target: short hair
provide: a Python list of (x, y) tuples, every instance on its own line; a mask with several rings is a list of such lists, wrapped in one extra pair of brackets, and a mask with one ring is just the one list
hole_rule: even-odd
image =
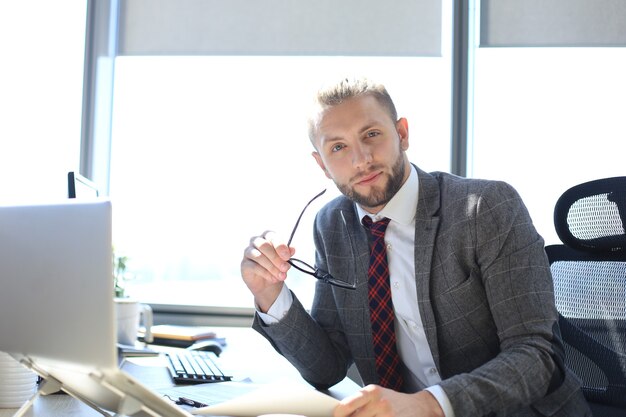
[(346, 78), (332, 85), (321, 88), (317, 93), (314, 104), (315, 108), (312, 112), (308, 120), (308, 132), (311, 142), (314, 143), (316, 126), (321, 113), (327, 109), (338, 105), (349, 99), (361, 96), (371, 96), (375, 98), (381, 106), (386, 109), (392, 121), (396, 122), (398, 117), (395, 105), (384, 85), (373, 82), (365, 78), (353, 79)]

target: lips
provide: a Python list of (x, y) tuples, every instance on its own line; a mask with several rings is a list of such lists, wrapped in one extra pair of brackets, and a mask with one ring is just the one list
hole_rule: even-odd
[(358, 179), (356, 182), (357, 185), (368, 185), (375, 181), (381, 174), (381, 172), (376, 171), (378, 172), (371, 173), (364, 176)]

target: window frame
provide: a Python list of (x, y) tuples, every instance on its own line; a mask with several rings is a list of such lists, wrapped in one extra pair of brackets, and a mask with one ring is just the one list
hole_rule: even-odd
[[(104, 194), (108, 195), (109, 185), (108, 176), (109, 170), (114, 62), (119, 50), (119, 26), (123, 16), (119, 0), (88, 1), (89, 13), (85, 67), (85, 80), (80, 173), (100, 184)], [(455, 175), (466, 176), (472, 158), (473, 124), (473, 51), (476, 46), (481, 22), (484, 24), (483, 6), (488, 6), (490, 2), (477, 0), (450, 0), (452, 4), (452, 25), (451, 42), (452, 46), (451, 115), (451, 138), (450, 171)], [(153, 305), (155, 313), (174, 323), (195, 324), (237, 323), (247, 325), (253, 316), (254, 308), (228, 308), (205, 306), (164, 305)], [(587, 16), (593, 22), (593, 16)]]

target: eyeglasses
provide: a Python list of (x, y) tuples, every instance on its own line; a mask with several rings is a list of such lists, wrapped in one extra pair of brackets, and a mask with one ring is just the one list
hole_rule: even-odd
[[(342, 288), (354, 290), (356, 287), (356, 282), (352, 284), (336, 279), (330, 274), (312, 266), (301, 260), (293, 257), (288, 260), (288, 263), (298, 270), (326, 283)], [(292, 231), (288, 241), (287, 245), (290, 246), (294, 235), (297, 229), (301, 219), (304, 213), (310, 204), (326, 192), (326, 189), (325, 189), (311, 199), (306, 205), (300, 214)], [(341, 213), (342, 219), (345, 227), (346, 222), (342, 211)], [(349, 233), (347, 233), (347, 234), (349, 238)], [(351, 243), (350, 246), (352, 248)]]

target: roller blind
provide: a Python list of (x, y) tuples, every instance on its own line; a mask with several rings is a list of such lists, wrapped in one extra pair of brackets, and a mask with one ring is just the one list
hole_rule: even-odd
[(121, 0), (118, 55), (322, 55), (371, 56), (441, 56), (441, 0), (186, 0)]
[(480, 8), (480, 46), (506, 46), (577, 46), (581, 47), (596, 46), (626, 46), (626, 0), (482, 0)]

